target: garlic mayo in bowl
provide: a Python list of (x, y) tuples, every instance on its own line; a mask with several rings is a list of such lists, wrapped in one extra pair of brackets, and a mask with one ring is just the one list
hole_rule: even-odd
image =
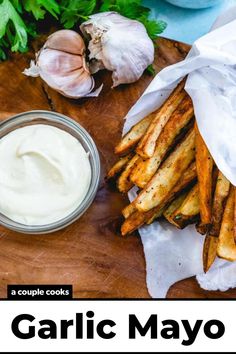
[(74, 121), (58, 113), (43, 111), (33, 111), (20, 114), (0, 123), (0, 224), (17, 231), (28, 233), (45, 233), (55, 231), (68, 225), (80, 217), (90, 205), (95, 196), (98, 187), (100, 175), (100, 164), (98, 152), (92, 139), (82, 127)]

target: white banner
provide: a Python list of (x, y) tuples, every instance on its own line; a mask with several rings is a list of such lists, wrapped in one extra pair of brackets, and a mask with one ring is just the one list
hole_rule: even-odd
[(83, 300), (61, 301), (4, 301), (0, 302), (0, 352), (216, 352), (235, 352), (236, 347), (235, 343), (236, 323), (236, 301), (209, 301), (176, 300), (166, 301), (152, 300), (148, 301), (136, 300)]

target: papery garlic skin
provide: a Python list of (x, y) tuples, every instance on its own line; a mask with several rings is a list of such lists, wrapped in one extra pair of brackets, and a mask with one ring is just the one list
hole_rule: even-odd
[(77, 32), (70, 30), (61, 30), (50, 35), (41, 50), (36, 55), (36, 62), (31, 62), (31, 65), (29, 69), (25, 69), (24, 74), (30, 76), (39, 76), (52, 88), (67, 97), (74, 98), (78, 98), (91, 95), (96, 95), (96, 93), (91, 93), (94, 87), (94, 80), (90, 73), (85, 60), (85, 45), (83, 39)]
[(149, 37), (143, 24), (137, 21), (129, 19), (114, 12), (105, 12), (90, 16), (90, 19), (82, 24), (80, 28), (84, 35), (90, 39), (88, 47), (90, 52), (89, 59), (91, 60), (90, 65), (90, 71), (94, 73), (101, 69), (105, 68), (113, 72), (112, 76), (113, 82), (113, 87), (123, 83), (131, 83), (136, 81), (140, 78), (144, 71), (154, 60), (154, 46), (152, 41)]

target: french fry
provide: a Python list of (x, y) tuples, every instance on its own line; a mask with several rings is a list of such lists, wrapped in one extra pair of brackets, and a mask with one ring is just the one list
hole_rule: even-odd
[(212, 224), (208, 233), (205, 238), (203, 249), (203, 266), (205, 273), (209, 270), (215, 259), (217, 255), (218, 238), (220, 231), (221, 223), (225, 205), (229, 193), (230, 187), (230, 183), (223, 174), (219, 171), (217, 171), (217, 175), (214, 196), (213, 200), (212, 215)]
[(147, 224), (151, 224), (152, 222), (163, 214), (166, 209), (175, 198), (178, 198), (179, 194), (185, 194), (186, 190), (187, 189), (192, 186), (192, 185), (195, 181), (196, 177), (196, 166), (194, 161), (184, 173), (183, 173), (181, 181), (175, 185), (175, 186), (171, 191), (169, 195), (160, 207), (159, 207), (152, 209), (153, 211), (157, 210), (158, 211), (152, 213), (151, 217), (146, 221)]
[(186, 93), (183, 89), (185, 84), (185, 80), (182, 80), (169, 97), (160, 108), (156, 112), (155, 116), (143, 137), (139, 143), (136, 150), (139, 155), (144, 158), (148, 158), (152, 157), (155, 150), (156, 142), (163, 128), (169, 119), (171, 115), (175, 110), (186, 95)]
[(128, 218), (130, 215), (136, 211), (136, 209), (133, 203), (131, 203), (128, 205), (124, 208), (123, 207), (122, 214), (125, 217), (123, 218)]
[[(122, 236), (128, 235), (129, 234), (136, 230), (140, 227), (145, 224), (145, 223), (149, 218), (147, 214), (148, 213), (142, 213), (136, 210), (136, 211), (129, 216), (124, 222), (121, 227), (121, 232)], [(152, 215), (149, 210), (150, 219)]]
[(127, 164), (125, 169), (122, 173), (118, 179), (117, 183), (117, 187), (118, 189), (121, 193), (125, 193), (129, 191), (132, 188), (133, 184), (130, 180), (129, 177), (132, 170), (136, 165), (140, 158), (137, 154), (132, 157), (132, 158)]
[(156, 212), (151, 213), (151, 217), (147, 218), (145, 222), (148, 225), (152, 224), (155, 220), (163, 216), (163, 213), (166, 207), (166, 206), (163, 202), (163, 205), (158, 208)]
[(212, 225), (209, 231), (209, 235), (217, 237), (219, 236), (220, 229), (225, 205), (229, 193), (230, 187), (230, 183), (224, 175), (219, 171), (218, 170), (218, 174), (213, 201), (212, 212)]
[(129, 161), (132, 157), (134, 155), (130, 154), (128, 155), (127, 155), (118, 160), (109, 171), (107, 174), (106, 179), (109, 180), (115, 179), (123, 170)]
[(127, 153), (135, 147), (138, 142), (142, 137), (145, 133), (148, 127), (153, 119), (155, 115), (155, 114), (151, 113), (146, 117), (133, 126), (129, 132), (123, 136), (120, 142), (115, 148), (115, 153), (119, 155), (123, 155)]
[(216, 236), (206, 235), (203, 248), (203, 268), (205, 273), (209, 270), (215, 259), (217, 255), (218, 238), (214, 237)]
[(186, 96), (181, 103), (173, 113), (170, 118), (161, 132), (157, 141), (155, 150), (153, 155), (151, 158), (144, 160), (142, 159), (133, 170), (130, 178), (133, 182), (136, 185), (140, 188), (144, 188), (156, 172), (158, 168), (162, 162), (168, 150), (172, 147), (175, 140), (183, 131), (188, 129), (189, 123), (193, 116), (193, 107), (192, 102), (190, 97), (186, 95)]
[(161, 205), (177, 182), (179, 181), (183, 173), (187, 168), (193, 160), (195, 156), (195, 133), (193, 128), (184, 139), (164, 162), (157, 172), (148, 184), (140, 193), (137, 197), (134, 202), (136, 207), (138, 211), (144, 212)]
[(173, 215), (176, 210), (180, 207), (184, 200), (187, 194), (187, 192), (181, 194), (175, 199), (174, 199), (172, 203), (167, 207), (163, 213), (163, 215), (167, 221), (171, 222), (170, 223), (175, 225), (175, 223), (173, 223)]
[(195, 130), (196, 136), (195, 140), (196, 148), (196, 164), (199, 186), (199, 194), (200, 212), (200, 216), (201, 220), (198, 229), (202, 233), (206, 233), (209, 228), (211, 224), (211, 220), (212, 214), (211, 212), (212, 208), (212, 178), (213, 164), (213, 160), (203, 139), (198, 129), (196, 122), (195, 123)]
[(196, 166), (194, 161), (183, 174), (181, 179), (171, 191), (168, 196), (163, 203), (163, 204), (144, 213), (137, 211), (137, 210), (128, 217), (124, 222), (121, 228), (121, 232), (123, 236), (131, 233), (135, 230), (140, 227), (144, 224), (148, 222), (148, 223), (152, 221), (161, 215), (163, 211), (163, 209), (167, 207), (167, 205), (173, 201), (173, 199), (177, 197), (179, 193), (181, 193), (192, 183), (196, 180)]
[(172, 215), (172, 224), (181, 229), (182, 229), (189, 224), (195, 221), (196, 221), (197, 218), (199, 214), (199, 199), (198, 184), (196, 184), (189, 192), (184, 200), (180, 206)]
[(229, 261), (235, 261), (236, 259), (236, 246), (234, 240), (234, 214), (235, 194), (235, 190), (233, 186), (231, 184), (230, 190), (224, 211), (221, 227), (220, 229), (219, 240), (217, 248), (217, 255), (221, 258), (225, 259)]

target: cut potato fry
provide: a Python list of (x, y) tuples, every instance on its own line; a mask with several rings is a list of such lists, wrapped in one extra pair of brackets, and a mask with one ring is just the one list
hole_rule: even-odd
[(196, 166), (194, 161), (184, 173), (183, 173), (181, 181), (175, 185), (166, 199), (162, 204), (161, 207), (153, 208), (153, 212), (151, 216), (147, 221), (148, 222), (145, 223), (150, 224), (156, 219), (162, 215), (166, 209), (174, 199), (178, 197), (180, 193), (185, 193), (186, 189), (188, 189), (195, 182), (196, 176)]
[(163, 128), (169, 119), (171, 115), (175, 110), (186, 95), (186, 93), (183, 89), (185, 84), (185, 80), (182, 80), (180, 84), (179, 84), (160, 108), (156, 112), (155, 116), (147, 130), (145, 134), (138, 145), (136, 150), (138, 154), (144, 158), (149, 158), (153, 156), (155, 149), (157, 140)]
[(144, 118), (132, 127), (130, 131), (122, 137), (122, 139), (119, 144), (115, 147), (115, 153), (119, 155), (123, 155), (127, 153), (134, 148), (139, 141), (145, 133), (155, 115), (155, 114), (151, 113), (146, 117)]
[(130, 174), (132, 170), (136, 165), (140, 158), (138, 155), (134, 155), (130, 161), (127, 164), (125, 169), (122, 173), (118, 179), (117, 183), (117, 187), (120, 192), (125, 193), (129, 191), (132, 188), (133, 184), (130, 180)]
[(204, 243), (203, 252), (203, 268), (205, 273), (209, 270), (211, 266), (214, 262), (217, 255), (218, 238), (210, 235), (206, 235)]
[(175, 225), (175, 223), (173, 223), (173, 215), (176, 210), (180, 207), (186, 197), (187, 193), (186, 191), (185, 193), (181, 194), (175, 199), (173, 201), (165, 210), (163, 213), (163, 215), (167, 221), (168, 221), (172, 224)]
[(218, 238), (220, 231), (221, 223), (225, 205), (229, 192), (230, 187), (230, 183), (216, 167), (213, 171), (213, 188), (214, 194), (212, 212), (212, 224), (208, 233), (205, 238), (203, 250), (203, 264), (204, 272), (208, 271), (213, 263), (217, 255)]
[(213, 160), (205, 143), (198, 129), (196, 122), (195, 121), (196, 145), (196, 164), (199, 186), (199, 193), (200, 211), (200, 215), (201, 221), (198, 227), (198, 230), (205, 233), (209, 228), (211, 224), (211, 219), (212, 215), (211, 211), (212, 205), (212, 178), (213, 164)]
[(124, 208), (123, 207), (122, 214), (125, 217), (123, 218), (128, 218), (131, 214), (135, 212), (136, 210), (134, 203), (131, 203), (128, 205)]
[(180, 206), (172, 215), (172, 224), (181, 229), (182, 229), (188, 225), (188, 224), (192, 223), (197, 220), (199, 213), (199, 197), (198, 184), (196, 184), (188, 193), (186, 197)]
[(225, 205), (229, 193), (230, 187), (230, 183), (224, 175), (219, 171), (218, 172), (218, 173), (215, 190), (213, 201), (212, 214), (212, 225), (209, 231), (209, 235), (217, 237), (219, 236), (221, 224), (222, 219)]
[(221, 258), (225, 259), (229, 261), (235, 261), (236, 259), (236, 246), (234, 240), (234, 214), (235, 194), (235, 190), (233, 186), (231, 186), (228, 198), (226, 204), (223, 216), (220, 232), (219, 236), (219, 240), (217, 248), (217, 255)]
[(161, 205), (177, 182), (179, 181), (183, 173), (187, 168), (193, 160), (195, 156), (195, 133), (193, 128), (191, 130), (180, 144), (176, 148), (166, 160), (148, 184), (140, 193), (134, 202), (136, 207), (138, 211), (144, 212)]
[(109, 171), (107, 174), (106, 179), (109, 180), (114, 179), (122, 172), (129, 161), (132, 157), (134, 155), (130, 154), (128, 155), (127, 155), (118, 160)]
[(151, 217), (147, 218), (146, 219), (145, 223), (148, 225), (152, 224), (155, 220), (163, 216), (163, 213), (166, 208), (166, 205), (164, 204), (155, 212), (151, 213)]
[(121, 228), (121, 232), (123, 236), (131, 233), (144, 224), (149, 223), (161, 215), (162, 215), (163, 209), (167, 207), (167, 205), (171, 203), (173, 199), (177, 197), (179, 193), (181, 193), (192, 183), (196, 180), (196, 166), (194, 161), (183, 174), (181, 179), (171, 191), (164, 201), (163, 204), (144, 213), (137, 211), (137, 210), (128, 217), (124, 222)]
[(186, 95), (186, 96), (181, 103), (173, 113), (170, 118), (161, 132), (159, 137), (157, 140), (156, 147), (153, 155), (150, 159), (142, 160), (138, 163), (136, 168), (134, 168), (130, 177), (134, 184), (141, 188), (144, 188), (146, 184), (150, 181), (153, 176), (162, 162), (165, 156), (172, 146), (176, 138), (185, 130), (187, 131), (187, 128), (190, 128), (189, 123), (193, 116), (193, 107), (192, 102), (190, 97)]

